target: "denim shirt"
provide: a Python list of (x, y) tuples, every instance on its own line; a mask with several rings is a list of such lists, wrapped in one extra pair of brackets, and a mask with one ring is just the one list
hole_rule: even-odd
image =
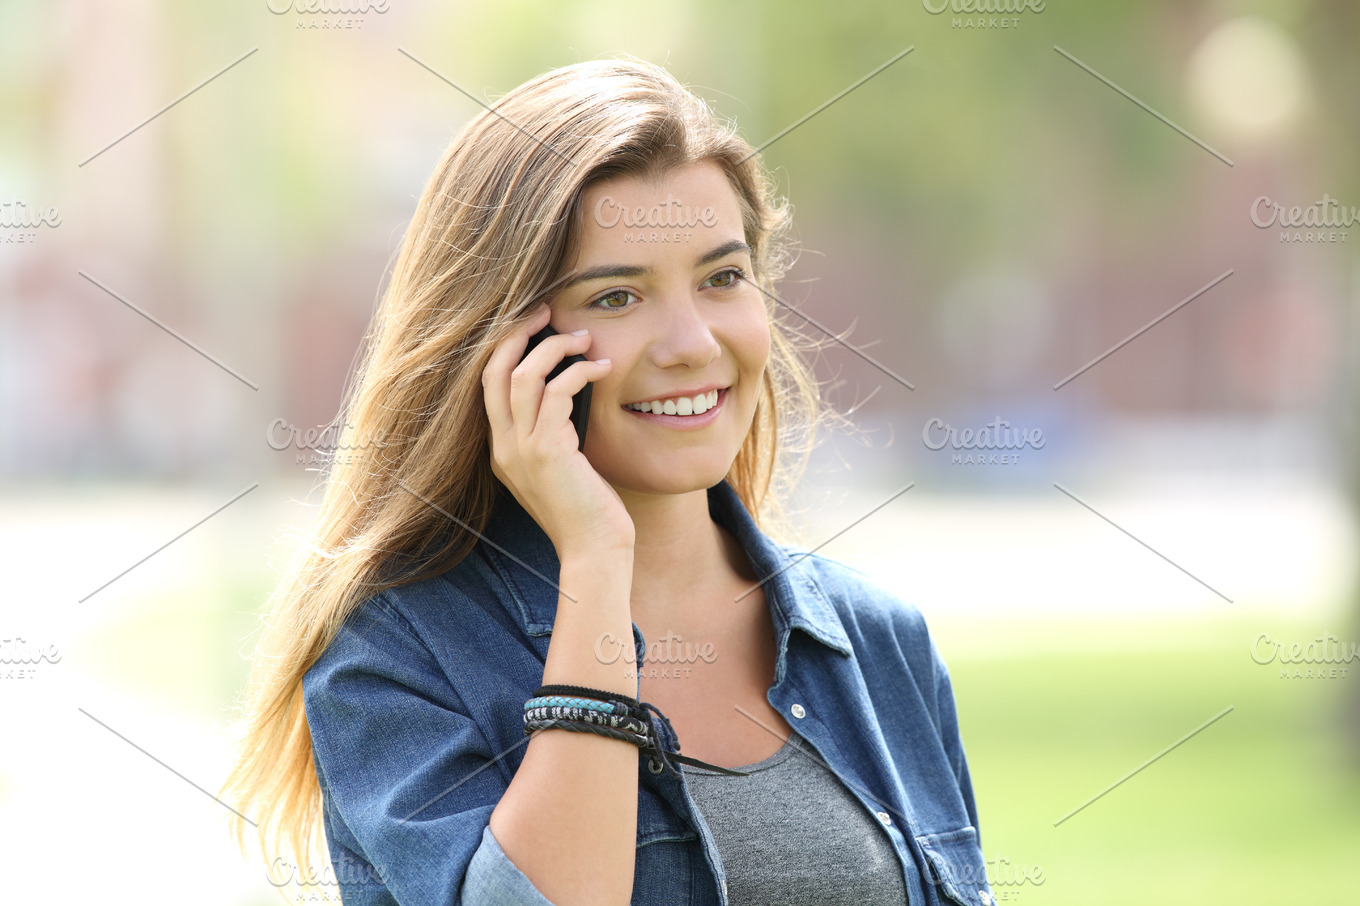
[[(540, 686), (558, 599), (559, 562), (549, 538), (503, 486), (487, 526), (472, 552), (442, 576), (393, 588), (365, 600), (303, 678), (305, 708), (322, 795), (325, 837), (344, 904), (416, 906), (550, 903), (506, 856), (489, 829), (489, 818), (524, 756), (523, 704)], [(902, 866), (910, 904), (991, 906), (970, 777), (959, 733), (949, 676), (918, 610), (873, 584), (865, 575), (835, 561), (771, 540), (761, 532), (726, 480), (708, 490), (710, 517), (738, 538), (762, 584), (775, 628), (776, 663), (767, 699), (883, 827)], [(636, 864), (631, 902), (637, 906), (727, 906), (726, 883), (715, 841), (680, 777), (639, 755)], [(679, 743), (667, 721), (658, 721), (664, 744), (673, 752)], [(634, 623), (634, 647), (644, 670), (645, 641)]]

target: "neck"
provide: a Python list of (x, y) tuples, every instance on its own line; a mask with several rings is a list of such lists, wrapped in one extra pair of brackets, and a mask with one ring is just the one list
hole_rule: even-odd
[(740, 554), (740, 544), (711, 519), (706, 488), (680, 494), (638, 494), (622, 490), (618, 492), (635, 526), (634, 566), (631, 596), (633, 619), (642, 627), (657, 626), (679, 628), (704, 620), (699, 606), (713, 601), (713, 592), (742, 567), (733, 557)]

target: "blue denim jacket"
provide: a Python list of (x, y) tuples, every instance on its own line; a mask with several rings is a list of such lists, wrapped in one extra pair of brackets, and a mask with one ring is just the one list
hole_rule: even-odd
[[(549, 538), (503, 487), (490, 521), (472, 553), (443, 576), (390, 589), (365, 601), (303, 678), (305, 707), (322, 794), (325, 836), (344, 903), (414, 906), (549, 903), (503, 852), (489, 829), (489, 817), (523, 758), (522, 707), (541, 682), (557, 601), (558, 560)], [(919, 613), (844, 564), (775, 542), (760, 531), (726, 480), (708, 490), (711, 517), (739, 539), (763, 585), (776, 633), (776, 666), (767, 699), (885, 829), (901, 862), (910, 903), (990, 905), (971, 782), (957, 724), (949, 676)], [(639, 756), (637, 845), (633, 905), (727, 906), (726, 883), (714, 840), (682, 779)], [(677, 748), (673, 728), (660, 722), (670, 750)], [(633, 625), (639, 664), (646, 643)]]

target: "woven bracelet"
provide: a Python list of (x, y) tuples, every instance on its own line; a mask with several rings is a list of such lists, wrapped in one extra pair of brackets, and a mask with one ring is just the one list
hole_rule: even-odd
[(540, 686), (538, 690), (534, 693), (534, 697), (562, 696), (584, 698), (603, 703), (617, 702), (622, 704), (637, 717), (642, 704), (638, 699), (619, 693), (579, 686), (558, 684)]
[(557, 706), (549, 706), (525, 710), (524, 721), (561, 720), (581, 722), (627, 730), (643, 735), (647, 733), (647, 724), (641, 720), (626, 714), (610, 714), (588, 709), (580, 709)]
[(535, 708), (550, 706), (557, 706), (600, 711), (610, 713), (628, 713), (629, 709), (626, 703), (605, 701), (589, 698), (562, 696), (537, 696), (525, 702), (525, 711)]
[(645, 749), (650, 743), (649, 736), (582, 721), (552, 720), (533, 721), (525, 720), (525, 734), (530, 735), (537, 731), (547, 729), (562, 729), (580, 732), (587, 732), (631, 743)]

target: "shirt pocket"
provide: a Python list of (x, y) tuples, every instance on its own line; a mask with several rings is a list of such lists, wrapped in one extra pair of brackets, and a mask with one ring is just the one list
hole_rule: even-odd
[(934, 885), (947, 901), (968, 906), (995, 906), (995, 900), (990, 890), (983, 857), (975, 828), (970, 826), (958, 830), (940, 834), (922, 835), (915, 837), (926, 857), (929, 871), (928, 882)]
[(662, 904), (690, 904), (695, 902), (694, 891), (699, 879), (697, 873), (707, 870), (698, 833), (685, 822), (659, 793), (644, 784), (640, 784), (638, 794), (638, 827), (633, 896), (630, 902), (636, 906), (658, 906)]
[(698, 840), (698, 833), (686, 823), (663, 797), (647, 785), (640, 784), (638, 792), (637, 835), (637, 846), (641, 848), (655, 843), (688, 842)]

